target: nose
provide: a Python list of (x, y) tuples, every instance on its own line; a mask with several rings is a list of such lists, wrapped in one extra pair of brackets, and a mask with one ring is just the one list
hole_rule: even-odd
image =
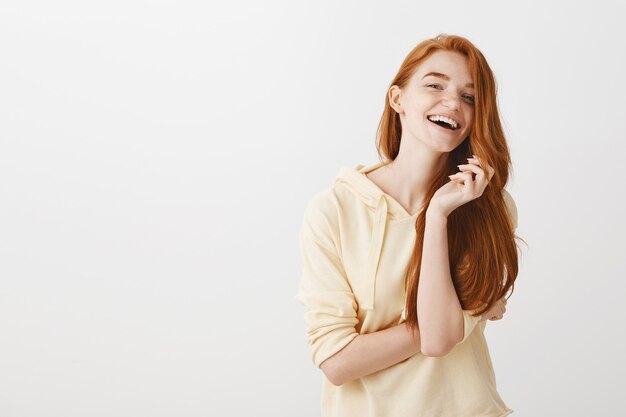
[(460, 105), (459, 102), (459, 98), (455, 95), (452, 94), (448, 94), (444, 96), (443, 100), (443, 104), (451, 110), (453, 111), (457, 111), (458, 110)]

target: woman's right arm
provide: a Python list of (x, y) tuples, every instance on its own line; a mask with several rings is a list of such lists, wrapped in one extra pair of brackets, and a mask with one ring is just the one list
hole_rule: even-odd
[(358, 306), (344, 267), (340, 254), (336, 208), (331, 204), (332, 200), (321, 194), (307, 206), (300, 234), (302, 261), (302, 275), (296, 299), (306, 306), (305, 319), (308, 325), (306, 332), (311, 350), (313, 363), (324, 372), (332, 384), (339, 385), (391, 366), (406, 359), (420, 351), (420, 338), (417, 331), (413, 334), (404, 323), (378, 332), (359, 334), (356, 329), (359, 322), (357, 315)]
[(420, 351), (420, 342), (419, 333), (416, 329), (414, 336), (405, 322), (396, 326), (373, 333), (359, 335), (341, 350), (323, 362), (320, 367), (332, 384), (340, 385), (389, 367), (414, 355)]

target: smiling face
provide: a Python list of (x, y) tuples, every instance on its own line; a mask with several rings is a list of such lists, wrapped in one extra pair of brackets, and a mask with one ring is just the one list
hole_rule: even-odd
[(463, 142), (471, 130), (474, 117), (474, 91), (467, 58), (461, 53), (439, 50), (434, 52), (422, 62), (403, 89), (393, 85), (389, 91), (390, 106), (400, 115), (403, 141), (408, 135), (410, 141), (418, 140), (436, 152), (450, 152)]

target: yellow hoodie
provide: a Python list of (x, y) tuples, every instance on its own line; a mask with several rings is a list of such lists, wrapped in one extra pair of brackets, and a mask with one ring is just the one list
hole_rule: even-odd
[[(308, 325), (306, 330), (314, 364), (319, 367), (321, 363), (351, 342), (357, 335), (371, 333), (400, 324), (406, 320), (405, 277), (415, 242), (415, 222), (418, 214), (411, 215), (394, 199), (385, 193), (364, 174), (388, 163), (380, 162), (370, 166), (342, 167), (337, 175), (334, 186), (315, 195), (306, 208), (300, 234), (301, 251), (303, 266), (302, 275), (296, 299), (306, 307), (305, 320)], [(322, 397), (322, 417), (502, 417), (514, 412), (504, 404), (497, 391), (495, 377), (484, 333), (487, 321), (479, 322), (479, 317), (472, 317), (473, 311), (464, 310), (464, 338), (444, 357), (428, 357), (419, 353), (390, 367), (336, 387), (323, 376)], [(516, 204), (505, 189), (503, 195), (513, 222), (517, 226)]]

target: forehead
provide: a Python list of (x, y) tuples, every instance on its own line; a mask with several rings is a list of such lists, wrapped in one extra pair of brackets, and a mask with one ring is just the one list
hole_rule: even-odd
[(419, 65), (413, 77), (419, 80), (426, 74), (432, 72), (440, 73), (448, 75), (454, 81), (464, 85), (473, 81), (470, 73), (468, 60), (463, 54), (456, 52), (439, 50), (434, 52)]

